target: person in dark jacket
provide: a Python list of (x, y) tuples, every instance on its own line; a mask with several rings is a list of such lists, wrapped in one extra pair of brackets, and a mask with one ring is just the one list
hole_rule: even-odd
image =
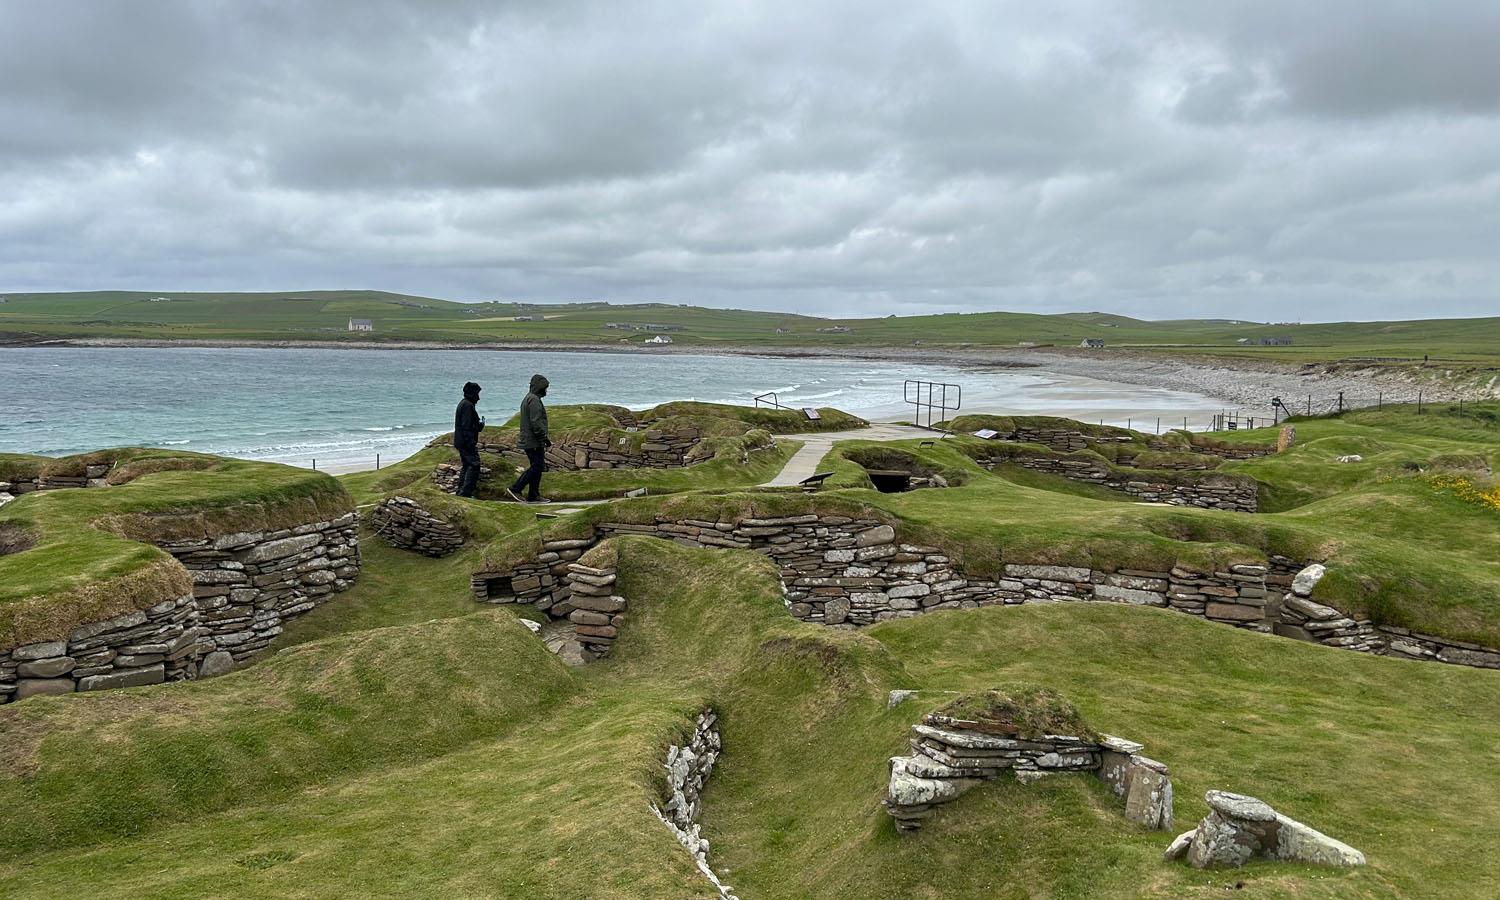
[(480, 459), (477, 444), (478, 436), (484, 425), (484, 418), (477, 413), (476, 407), (482, 386), (468, 381), (463, 388), (463, 398), (458, 404), (455, 415), (454, 444), (459, 453), (462, 466), (456, 491), (457, 496), (472, 497), (480, 471)]
[(529, 467), (510, 487), (509, 492), (513, 499), (521, 501), (521, 491), (526, 490), (526, 502), (547, 502), (540, 496), (540, 484), (545, 465), (545, 451), (551, 444), (548, 428), (547, 414), (542, 399), (547, 393), (549, 381), (538, 373), (531, 378), (528, 392), (520, 405), (518, 447), (526, 453)]

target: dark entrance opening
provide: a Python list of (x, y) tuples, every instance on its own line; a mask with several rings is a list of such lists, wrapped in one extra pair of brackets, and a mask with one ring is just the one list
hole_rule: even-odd
[(508, 575), (489, 578), (486, 583), (486, 597), (491, 602), (502, 603), (515, 602), (516, 598), (512, 583), (512, 578)]
[(882, 469), (867, 469), (868, 477), (875, 488), (882, 493), (896, 493), (908, 491), (911, 487), (912, 473), (906, 471)]

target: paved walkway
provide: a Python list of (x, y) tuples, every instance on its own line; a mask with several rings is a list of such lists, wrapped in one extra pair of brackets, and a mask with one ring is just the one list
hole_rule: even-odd
[(818, 471), (818, 466), (834, 442), (845, 440), (893, 441), (917, 439), (939, 439), (942, 433), (918, 427), (873, 422), (869, 427), (848, 431), (776, 435), (777, 438), (802, 441), (803, 445), (786, 464), (776, 477), (763, 485), (769, 487), (794, 486)]

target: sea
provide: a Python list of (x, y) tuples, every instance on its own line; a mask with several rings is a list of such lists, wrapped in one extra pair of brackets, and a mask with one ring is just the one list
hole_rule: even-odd
[(751, 404), (758, 395), (772, 394), (784, 407), (833, 406), (874, 421), (913, 420), (916, 409), (906, 402), (908, 380), (944, 384), (959, 411), (1059, 415), (1139, 428), (1204, 427), (1223, 404), (1203, 395), (1071, 376), (1028, 368), (980, 368), (843, 358), (788, 358), (674, 353), (381, 349), (25, 347), (0, 349), (0, 453), (29, 453), (58, 456), (114, 446), (170, 447), (347, 472), (399, 461), (449, 429), (464, 381), (482, 384), (481, 412), (495, 425), (514, 414), (534, 372), (550, 378), (549, 404), (608, 403), (640, 410), (672, 399)]

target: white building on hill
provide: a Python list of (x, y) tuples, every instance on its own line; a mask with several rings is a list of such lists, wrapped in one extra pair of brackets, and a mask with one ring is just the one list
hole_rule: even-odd
[(650, 344), (669, 344), (673, 343), (673, 339), (668, 336), (658, 334), (644, 342)]
[(351, 332), (373, 332), (374, 329), (372, 320), (351, 318), (348, 323), (347, 330)]

